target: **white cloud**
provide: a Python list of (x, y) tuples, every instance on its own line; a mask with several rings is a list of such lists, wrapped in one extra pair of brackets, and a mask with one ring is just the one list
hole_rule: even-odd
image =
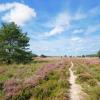
[(78, 55), (82, 54), (80, 55), (84, 54), (95, 53), (98, 51), (100, 43), (100, 36), (91, 37), (93, 36), (87, 37), (82, 37), (74, 36), (76, 37), (72, 36), (74, 37), (60, 37), (55, 39), (51, 41), (49, 40), (45, 40), (31, 41), (31, 49), (32, 49), (34, 53), (40, 54), (55, 55), (65, 55), (63, 54), (70, 55)]
[[(48, 32), (45, 32), (45, 36), (52, 36), (58, 34), (60, 34), (70, 28), (72, 24), (72, 21), (76, 21), (81, 20), (87, 17), (87, 15), (86, 15), (80, 11), (78, 11), (73, 15), (73, 16), (69, 14), (71, 13), (63, 12), (59, 13), (58, 16), (57, 15), (54, 19), (53, 17), (53, 21), (49, 21), (51, 22), (47, 23), (47, 27), (50, 28), (52, 29)], [(79, 33), (84, 31), (82, 29), (78, 29), (74, 31), (74, 34)]]
[[(2, 20), (8, 22), (14, 21), (15, 23), (19, 25), (23, 25), (24, 23), (28, 21), (32, 18), (36, 17), (36, 13), (34, 9), (33, 9), (28, 6), (21, 3), (13, 2), (15, 3), (12, 3), (0, 4), (0, 12), (4, 12), (4, 13), (3, 17), (2, 15), (1, 18)], [(5, 12), (3, 11), (7, 11)]]
[(60, 13), (57, 17), (56, 15), (56, 19), (55, 17), (52, 23), (51, 21), (48, 26), (51, 25), (49, 26), (53, 28), (48, 32), (45, 33), (46, 36), (51, 36), (62, 33), (63, 32), (70, 26), (70, 19), (71, 19), (69, 15), (66, 13)]
[(78, 42), (82, 40), (82, 38), (78, 37), (72, 37), (70, 40), (73, 42)]
[(98, 51), (99, 47), (100, 43), (99, 45), (100, 41), (100, 37), (99, 36), (91, 37), (93, 36), (87, 37), (76, 37), (78, 36), (69, 38), (69, 41), (68, 39), (66, 40), (67, 44), (66, 49), (67, 47), (67, 49), (66, 53), (74, 55), (86, 54), (90, 54), (95, 53)]
[(46, 33), (44, 33), (48, 36), (56, 35), (57, 34), (63, 32), (63, 27), (59, 26), (57, 26), (53, 28), (50, 32)]

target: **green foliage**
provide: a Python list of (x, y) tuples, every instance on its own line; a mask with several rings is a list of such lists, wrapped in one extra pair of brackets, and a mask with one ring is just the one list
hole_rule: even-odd
[(29, 38), (28, 38), (26, 33), (23, 33), (21, 29), (13, 22), (9, 23), (3, 23), (1, 28), (0, 29), (0, 62), (4, 63), (8, 63), (9, 64), (14, 62), (17, 63), (26, 63), (30, 61), (32, 57), (32, 53), (28, 51), (28, 48), (26, 48), (30, 45), (28, 44), (29, 42)]
[(100, 100), (100, 86), (96, 86), (94, 87), (93, 87), (89, 90), (90, 96), (90, 100)]
[(18, 95), (13, 97), (12, 96), (12, 100), (29, 100), (29, 99), (32, 94), (31, 89), (29, 88), (25, 89)]
[(39, 56), (44, 58), (48, 56), (42, 54), (43, 55)]
[(100, 49), (97, 54), (100, 59)]
[(79, 75), (78, 78), (81, 82), (85, 82), (93, 78), (92, 77), (90, 74), (86, 73), (83, 73)]
[(35, 100), (64, 100), (65, 95), (68, 99), (68, 94), (69, 90), (68, 92), (69, 86), (68, 77), (66, 73), (66, 72), (65, 68), (66, 70), (65, 66), (64, 69), (59, 69), (59, 68), (53, 71), (47, 75), (44, 79), (43, 81), (42, 79), (40, 83), (39, 81), (39, 84), (35, 87), (33, 91), (34, 91), (33, 94), (33, 98), (35, 98)]
[(61, 68), (58, 68), (54, 70), (48, 74), (46, 76), (43, 80), (40, 80), (38, 84), (34, 87), (28, 87), (24, 89), (17, 95), (13, 97), (12, 96), (12, 100), (65, 100), (65, 97), (68, 98), (69, 88), (68, 76), (67, 75), (69, 74), (66, 74), (66, 71), (68, 71), (67, 68), (63, 67), (65, 68), (59, 69)]
[(3, 90), (3, 82), (0, 82), (0, 90)]
[(32, 54), (32, 57), (38, 57), (38, 55), (36, 54)]
[(88, 54), (90, 55), (86, 55), (86, 57), (97, 57), (99, 55), (95, 54)]
[(74, 68), (76, 71), (77, 77), (77, 81), (80, 85), (81, 84), (82, 87), (86, 94), (87, 92), (88, 95), (88, 100), (99, 100), (100, 98), (100, 85), (98, 83), (100, 79), (100, 69), (99, 64), (94, 64), (90, 65), (86, 66), (88, 65), (81, 63), (80, 61), (76, 64), (75, 62), (75, 68)]

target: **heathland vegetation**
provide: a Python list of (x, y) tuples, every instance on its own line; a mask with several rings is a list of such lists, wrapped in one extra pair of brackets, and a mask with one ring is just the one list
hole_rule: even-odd
[(72, 69), (75, 70), (75, 74), (77, 75), (77, 80), (76, 80), (78, 84), (80, 84), (82, 87), (84, 92), (87, 93), (88, 97), (87, 100), (100, 100), (100, 60), (96, 58), (88, 58), (84, 59), (73, 59), (74, 65), (75, 67)]

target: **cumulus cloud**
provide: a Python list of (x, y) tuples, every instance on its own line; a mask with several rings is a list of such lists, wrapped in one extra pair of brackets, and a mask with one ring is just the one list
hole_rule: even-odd
[(36, 13), (35, 10), (24, 4), (15, 2), (13, 3), (0, 4), (0, 12), (4, 12), (3, 16), (1, 16), (2, 21), (10, 22), (14, 21), (16, 24), (20, 25), (24, 25), (24, 23), (35, 17), (36, 17)]

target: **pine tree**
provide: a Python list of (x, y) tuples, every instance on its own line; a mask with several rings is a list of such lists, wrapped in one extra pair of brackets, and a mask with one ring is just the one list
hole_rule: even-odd
[(9, 63), (9, 64), (14, 62), (19, 63), (26, 63), (30, 61), (31, 61), (32, 55), (33, 54), (29, 51), (28, 50), (29, 42), (29, 38), (27, 37), (27, 33), (23, 33), (20, 27), (19, 27), (13, 22), (9, 23), (3, 23), (0, 29), (0, 62)]

